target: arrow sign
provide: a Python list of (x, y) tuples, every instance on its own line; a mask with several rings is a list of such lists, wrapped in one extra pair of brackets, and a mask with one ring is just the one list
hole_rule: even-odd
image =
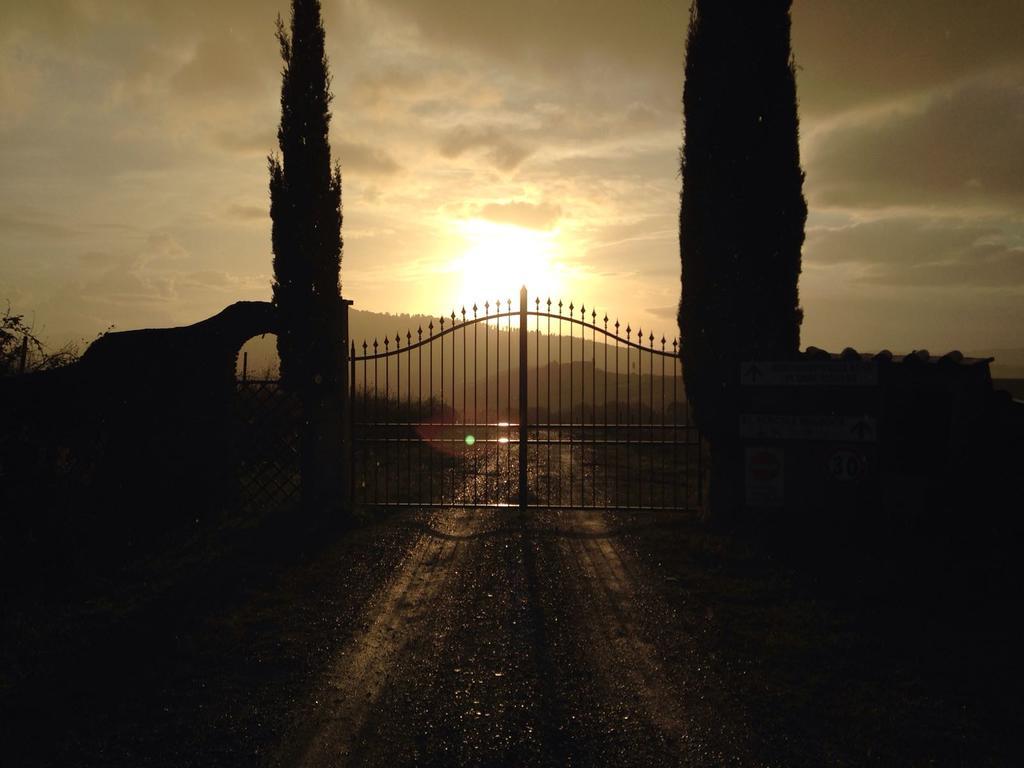
[(860, 419), (851, 428), (851, 433), (860, 441), (868, 440), (873, 434), (873, 426), (865, 419)]
[(749, 361), (741, 363), (740, 369), (741, 381), (744, 386), (771, 387), (865, 387), (878, 386), (878, 370), (876, 362), (860, 360), (849, 361), (843, 360), (797, 360), (793, 361)]
[(875, 418), (870, 416), (852, 417), (829, 414), (740, 414), (740, 436), (745, 439), (796, 440), (839, 442), (875, 442), (877, 433)]

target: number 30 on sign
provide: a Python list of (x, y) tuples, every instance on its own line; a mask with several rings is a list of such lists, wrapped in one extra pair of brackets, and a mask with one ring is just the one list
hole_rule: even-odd
[(867, 459), (865, 455), (857, 451), (844, 449), (835, 451), (831, 454), (828, 463), (828, 472), (834, 479), (846, 481), (855, 481), (863, 478), (867, 473)]

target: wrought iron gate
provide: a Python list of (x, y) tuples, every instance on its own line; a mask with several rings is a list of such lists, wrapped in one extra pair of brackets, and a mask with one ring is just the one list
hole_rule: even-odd
[(395, 337), (352, 343), (349, 358), (349, 395), (353, 443), (351, 458), (352, 499), (356, 504), (374, 506), (538, 506), (561, 509), (688, 509), (702, 504), (702, 440), (691, 420), (683, 389), (677, 341), (644, 334), (587, 308), (536, 298), (531, 309), (524, 286), (517, 310), (509, 299), (461, 310)]

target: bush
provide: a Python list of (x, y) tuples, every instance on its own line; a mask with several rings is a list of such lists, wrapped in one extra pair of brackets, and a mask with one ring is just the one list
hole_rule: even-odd
[[(74, 362), (81, 356), (77, 345), (71, 342), (56, 350), (50, 350), (33, 334), (33, 328), (26, 323), (23, 315), (13, 314), (9, 303), (0, 321), (0, 376), (8, 376), (23, 372), (30, 372), (56, 369)], [(22, 372), (22, 362), (23, 346), (25, 347), (25, 364)]]

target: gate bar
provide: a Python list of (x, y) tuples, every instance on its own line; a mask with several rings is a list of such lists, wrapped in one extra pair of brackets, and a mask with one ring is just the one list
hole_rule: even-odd
[(527, 471), (527, 461), (528, 379), (527, 317), (528, 313), (527, 296), (527, 289), (524, 284), (520, 291), (519, 355), (520, 359), (519, 372), (519, 487), (518, 492), (520, 509), (525, 510), (528, 504), (527, 491), (528, 476)]

